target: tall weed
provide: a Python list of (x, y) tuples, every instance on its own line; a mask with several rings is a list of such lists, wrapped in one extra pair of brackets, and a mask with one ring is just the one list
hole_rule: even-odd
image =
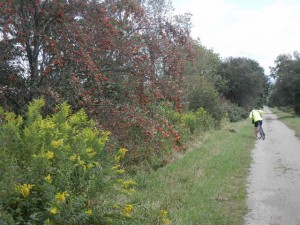
[(30, 104), (25, 119), (10, 112), (1, 111), (0, 146), (0, 224), (84, 224), (125, 224), (130, 218), (134, 207), (129, 202), (130, 196), (134, 191), (135, 181), (125, 179), (124, 171), (120, 165), (128, 150), (121, 148), (114, 157), (109, 157), (104, 153), (106, 144), (110, 137), (110, 132), (97, 130), (94, 122), (88, 118), (83, 110), (73, 114), (66, 103), (59, 105), (55, 114), (43, 118), (42, 111), (45, 102), (39, 98)]

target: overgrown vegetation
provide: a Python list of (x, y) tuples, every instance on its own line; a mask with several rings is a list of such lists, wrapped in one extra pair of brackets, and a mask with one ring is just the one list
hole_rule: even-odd
[[(147, 163), (156, 168), (166, 165), (173, 153), (185, 148), (185, 142), (191, 134), (213, 128), (220, 128), (223, 120), (237, 121), (245, 117), (245, 111), (252, 105), (261, 103), (266, 89), (267, 81), (260, 66), (254, 60), (241, 58), (231, 58), (223, 62), (218, 54), (206, 48), (190, 37), (190, 15), (172, 16), (172, 5), (167, 1), (154, 1), (150, 0), (140, 1), (116, 0), (94, 1), (83, 0), (67, 1), (24, 1), (10, 0), (0, 2), (0, 50), (5, 53), (0, 56), (0, 100), (2, 108), (20, 115), (25, 115), (27, 105), (33, 100), (41, 97), (45, 98), (44, 116), (53, 113), (57, 104), (67, 102), (74, 111), (84, 110), (96, 122), (99, 129), (111, 132), (110, 153), (121, 147), (129, 149), (126, 165), (131, 165)], [(165, 113), (164, 105), (169, 108)], [(171, 114), (179, 118), (171, 118)]]
[(300, 82), (300, 55), (298, 52), (294, 52), (293, 55), (289, 54), (285, 54), (279, 55), (275, 61), (275, 65), (272, 69), (272, 75), (276, 82), (275, 83), (272, 89), (269, 102), (271, 106), (290, 108), (292, 108), (296, 114), (300, 114)]
[(25, 119), (10, 112), (0, 112), (2, 119), (0, 133), (0, 171), (0, 224), (56, 224), (114, 224), (118, 221), (127, 221), (134, 207), (129, 203), (129, 197), (134, 191), (135, 182), (124, 178), (124, 171), (120, 164), (128, 149), (121, 148), (115, 156), (110, 158), (104, 154), (105, 146), (109, 139), (110, 132), (104, 131), (98, 131), (93, 121), (88, 119), (86, 114), (83, 110), (71, 115), (70, 107), (66, 104), (59, 105), (57, 113), (43, 119), (41, 112), (44, 101), (40, 99), (30, 104), (27, 115)]

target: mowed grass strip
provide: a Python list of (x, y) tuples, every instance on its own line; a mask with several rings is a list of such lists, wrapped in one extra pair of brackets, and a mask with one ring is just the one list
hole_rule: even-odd
[(207, 137), (200, 146), (186, 153), (184, 157), (161, 169), (148, 175), (140, 174), (135, 177), (138, 184), (138, 191), (136, 195), (136, 215), (139, 219), (132, 221), (132, 224), (168, 224), (161, 219), (158, 211), (163, 210), (169, 212), (168, 217), (173, 225), (220, 225), (225, 224), (232, 225), (237, 224), (242, 225), (244, 221), (244, 217), (247, 212), (246, 197), (247, 197), (246, 186), (246, 180), (251, 162), (251, 150), (254, 146), (253, 129), (252, 124), (248, 121), (242, 121), (242, 122), (230, 124), (230, 126), (218, 131), (214, 132)]
[(270, 109), (278, 118), (280, 120), (287, 125), (287, 126), (295, 131), (296, 136), (300, 138), (300, 116), (298, 115), (293, 114), (285, 112), (282, 111), (276, 108), (270, 108)]

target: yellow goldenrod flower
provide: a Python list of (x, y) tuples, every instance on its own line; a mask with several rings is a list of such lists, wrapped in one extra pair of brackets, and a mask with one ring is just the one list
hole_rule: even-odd
[(76, 164), (76, 165), (82, 166), (85, 172), (87, 168), (84, 161), (80, 159), (80, 156), (77, 157), (78, 164)]
[(78, 157), (78, 161), (79, 165), (84, 166), (85, 164), (85, 162)]
[(129, 151), (125, 148), (121, 148), (119, 151), (119, 155), (115, 156), (115, 161), (119, 162), (121, 159), (125, 157), (126, 152), (127, 152)]
[(53, 140), (50, 145), (54, 148), (58, 148), (62, 146), (63, 144), (63, 139), (62, 139), (55, 141)]
[(102, 134), (104, 136), (110, 136), (111, 134), (111, 132), (109, 131), (103, 131)]
[(91, 158), (96, 155), (96, 151), (95, 151), (91, 148), (87, 148), (89, 149), (86, 149), (87, 154), (89, 158)]
[(122, 183), (122, 184), (124, 188), (128, 188), (133, 185), (134, 185), (138, 184), (134, 181), (132, 180), (124, 180)]
[(121, 148), (119, 151), (121, 158), (124, 158), (126, 153), (127, 152), (129, 151), (125, 148)]
[(90, 169), (94, 167), (95, 166), (91, 163), (90, 163), (88, 164), (87, 165), (87, 169)]
[(42, 120), (40, 124), (40, 125), (42, 129), (53, 128), (55, 127), (55, 125), (53, 121), (46, 120)]
[(163, 217), (167, 217), (168, 216), (168, 212), (164, 210), (160, 210), (160, 216)]
[(101, 131), (101, 138), (98, 138), (98, 143), (100, 146), (104, 146), (107, 141), (109, 140), (109, 135), (110, 137), (111, 132), (107, 131), (103, 131), (102, 133)]
[(15, 190), (16, 188), (16, 191), (20, 193), (23, 197), (27, 198), (29, 195), (32, 189), (35, 185), (30, 184), (26, 184), (20, 185), (21, 184), (17, 185), (16, 184)]
[(93, 212), (91, 211), (93, 210), (86, 210), (85, 213), (86, 215), (91, 216)]
[(168, 212), (164, 210), (160, 210), (160, 215), (163, 225), (167, 225), (171, 224), (171, 222), (169, 218), (168, 217)]
[(133, 206), (129, 204), (128, 204), (126, 205), (125, 205), (124, 209), (122, 211), (122, 215), (126, 217), (131, 217), (131, 214), (133, 210)]
[(121, 155), (117, 156), (115, 156), (115, 161), (118, 162), (120, 161), (121, 157)]
[(130, 196), (134, 193), (136, 192), (136, 190), (131, 188), (132, 189), (123, 189), (122, 192)]
[(57, 214), (58, 213), (58, 209), (56, 207), (52, 207), (50, 210), (50, 213), (53, 214)]
[(118, 163), (116, 166), (115, 164), (112, 168), (112, 170), (117, 170), (120, 166)]
[(70, 196), (66, 191), (65, 192), (57, 193), (55, 196), (55, 200), (56, 198), (57, 203), (64, 202), (66, 201), (66, 197)]
[(45, 158), (47, 158), (49, 160), (53, 158), (54, 156), (54, 152), (50, 151), (49, 151), (45, 153)]
[(44, 178), (48, 183), (52, 183), (52, 179), (50, 174), (49, 174), (45, 177)]
[(71, 155), (69, 159), (72, 161), (75, 161), (77, 157), (77, 156), (78, 155), (74, 154), (72, 156)]
[(168, 218), (164, 218), (162, 219), (163, 225), (170, 225), (171, 223), (171, 222)]
[(98, 139), (98, 143), (100, 146), (104, 146), (106, 142), (107, 141), (102, 138), (100, 138)]

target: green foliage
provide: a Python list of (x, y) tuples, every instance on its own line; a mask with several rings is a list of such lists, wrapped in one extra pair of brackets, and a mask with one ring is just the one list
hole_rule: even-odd
[(251, 59), (245, 58), (234, 58), (230, 57), (222, 63), (221, 67), (219, 72), (223, 79), (227, 81), (227, 89), (224, 90), (224, 96), (233, 103), (248, 110), (253, 107), (264, 102), (268, 92), (269, 84), (267, 77), (264, 75), (264, 71), (262, 67), (255, 61)]
[(189, 110), (195, 111), (201, 108), (204, 108), (215, 120), (217, 127), (220, 122), (224, 116), (225, 113), (222, 107), (222, 104), (220, 99), (219, 94), (214, 86), (206, 77), (200, 76), (196, 76), (192, 78), (190, 78), (190, 82), (188, 90), (186, 96), (186, 101), (188, 102), (188, 106)]
[(190, 133), (194, 133), (194, 132), (196, 128), (196, 124), (197, 120), (195, 115), (192, 113), (187, 113), (183, 114), (181, 119), (182, 123), (182, 126), (184, 126), (188, 128), (190, 132)]
[(296, 113), (300, 115), (300, 88), (299, 90), (300, 84), (300, 55), (298, 52), (294, 52), (293, 56), (288, 54), (278, 56), (276, 62), (275, 60), (276, 66), (272, 70), (272, 76), (276, 78), (276, 82), (273, 88), (270, 98), (270, 105), (280, 107), (288, 107), (293, 108)]
[(239, 121), (248, 117), (248, 113), (249, 113), (246, 109), (238, 106), (229, 102), (223, 104), (224, 110), (226, 111), (226, 115), (230, 122), (235, 122)]
[(185, 136), (187, 135), (190, 136), (190, 134), (202, 132), (209, 130), (213, 128), (215, 124), (215, 121), (211, 114), (205, 109), (200, 107), (200, 108), (194, 111), (189, 111), (181, 113), (178, 112), (173, 109), (172, 105), (167, 103), (162, 103), (161, 108), (163, 113), (172, 124), (178, 128), (180, 135)]
[(193, 112), (188, 112), (183, 114), (181, 118), (181, 126), (186, 127), (189, 129), (191, 134), (192, 134), (195, 132), (200, 132), (207, 131), (213, 128), (215, 123), (215, 121), (211, 115), (204, 109), (203, 108), (199, 108), (197, 111)]
[(110, 132), (97, 130), (94, 122), (88, 119), (86, 113), (82, 110), (72, 114), (69, 106), (65, 103), (58, 106), (55, 114), (43, 118), (41, 114), (44, 102), (41, 98), (31, 103), (28, 108), (28, 112), (25, 120), (13, 113), (1, 111), (0, 144), (0, 166), (1, 170), (0, 177), (0, 224), (93, 224), (96, 220), (98, 224), (108, 224), (111, 220), (113, 225), (123, 221), (127, 221), (131, 214), (133, 209), (131, 205), (127, 203), (129, 195), (133, 193), (134, 181), (124, 179), (124, 171), (120, 166), (120, 162), (125, 157), (126, 149), (121, 148), (115, 156), (111, 158), (103, 154), (105, 146), (109, 139)]
[(196, 111), (201, 108), (203, 108), (212, 115), (215, 120), (217, 125), (219, 124), (224, 115), (221, 105), (218, 89), (223, 89), (224, 83), (222, 79), (218, 73), (221, 63), (221, 59), (219, 55), (215, 53), (210, 49), (208, 49), (199, 43), (194, 46), (195, 56), (192, 64), (188, 66), (188, 70), (186, 75), (186, 79), (184, 83), (183, 94), (183, 100), (186, 102), (188, 110)]
[(162, 111), (163, 115), (165, 115), (170, 122), (175, 125), (179, 125), (180, 123), (181, 117), (181, 113), (175, 110), (173, 104), (169, 102), (162, 102), (164, 103), (160, 104), (160, 110)]
[(188, 73), (192, 75), (204, 76), (208, 79), (209, 79), (212, 84), (218, 85), (220, 80), (219, 79), (218, 71), (221, 64), (221, 57), (211, 49), (208, 49), (200, 43), (197, 43), (194, 47), (195, 55), (193, 63), (193, 65), (194, 66), (190, 65)]
[[(129, 170), (136, 173), (135, 168), (140, 167), (147, 170), (157, 169), (162, 167), (169, 163), (173, 158), (177, 151), (185, 150), (187, 141), (191, 140), (192, 136), (209, 130), (215, 127), (215, 119), (205, 109), (201, 108), (193, 112), (177, 112), (171, 102), (162, 102), (156, 106), (156, 111), (160, 116), (161, 121), (168, 121), (168, 123), (162, 123), (147, 133), (148, 137), (147, 143), (143, 143), (143, 139), (137, 143), (136, 149), (133, 149), (130, 154), (128, 154), (124, 162)], [(141, 133), (138, 129), (134, 135), (140, 135)], [(159, 147), (154, 145), (159, 141)], [(149, 150), (149, 146), (153, 146), (150, 152)]]

